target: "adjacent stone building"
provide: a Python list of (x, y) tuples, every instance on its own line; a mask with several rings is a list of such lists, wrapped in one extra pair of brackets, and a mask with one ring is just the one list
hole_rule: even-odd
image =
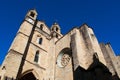
[(0, 76), (1, 80), (120, 80), (120, 56), (116, 57), (109, 43), (107, 44), (101, 43), (99, 44), (97, 39), (92, 29), (85, 24), (84, 24), (78, 28), (74, 28), (69, 32), (65, 35), (61, 34), (60, 26), (56, 23), (54, 23), (50, 29), (47, 26), (44, 22), (37, 19), (37, 14), (36, 10), (30, 10), (26, 15), (24, 20), (21, 25), (11, 46), (0, 69)]

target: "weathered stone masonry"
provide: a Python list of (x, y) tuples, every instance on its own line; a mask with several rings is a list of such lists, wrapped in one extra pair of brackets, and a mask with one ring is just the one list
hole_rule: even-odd
[(98, 41), (93, 31), (90, 27), (85, 24), (84, 24), (78, 28), (73, 29), (65, 35), (61, 34), (61, 32), (60, 27), (58, 23), (54, 23), (51, 27), (52, 28), (46, 27), (48, 26), (44, 22), (37, 19), (37, 14), (36, 10), (29, 10), (25, 17), (25, 18), (20, 27), (13, 42), (8, 51), (8, 53), (5, 58), (0, 68), (0, 80), (120, 80), (120, 56), (115, 56), (114, 52), (110, 44), (98, 43)]

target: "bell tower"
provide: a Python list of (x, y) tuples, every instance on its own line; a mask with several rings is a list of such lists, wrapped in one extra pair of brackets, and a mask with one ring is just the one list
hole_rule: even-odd
[(51, 37), (53, 37), (58, 39), (62, 37), (62, 36), (59, 24), (55, 22), (52, 26), (51, 29)]
[(25, 20), (30, 21), (28, 22), (33, 23), (36, 19), (38, 14), (37, 13), (35, 9), (28, 11), (28, 13), (26, 15)]
[(99, 44), (99, 43), (93, 31), (89, 26), (85, 24), (81, 26), (79, 27), (81, 28), (73, 28), (71, 31), (64, 35), (61, 34), (61, 30), (59, 24), (55, 22), (50, 28), (44, 23), (46, 22), (37, 19), (37, 15), (38, 15), (35, 9), (33, 9), (28, 11), (22, 23), (21, 24), (19, 29), (10, 47), (2, 65), (0, 67), (0, 80), (120, 80), (116, 78), (119, 78), (120, 66), (119, 60), (120, 56), (116, 57), (110, 45), (106, 44)]
[(24, 65), (24, 60), (25, 60), (29, 45), (30, 45), (31, 40), (33, 33), (35, 23), (36, 25), (36, 20), (37, 14), (36, 10), (31, 10), (29, 11), (28, 11), (27, 15), (26, 15), (24, 20), (21, 25), (20, 28), (17, 33), (11, 46), (10, 47), (8, 52), (2, 65), (3, 66), (1, 66), (4, 71), (4, 73), (2, 77), (2, 79), (6, 79), (4, 80), (10, 79), (14, 79), (12, 80), (16, 79), (19, 73), (22, 69), (23, 63)]

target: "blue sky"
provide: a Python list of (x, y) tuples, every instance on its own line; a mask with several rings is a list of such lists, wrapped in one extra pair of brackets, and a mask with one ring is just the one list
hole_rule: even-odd
[(0, 64), (1, 64), (16, 34), (28, 10), (36, 8), (35, 9), (37, 10), (38, 14), (38, 19), (40, 20), (44, 20), (49, 27), (56, 21), (58, 22), (61, 27), (62, 33), (65, 34), (73, 28), (73, 27), (78, 26), (78, 27), (85, 23), (86, 23), (91, 27), (94, 29), (95, 34), (100, 42), (106, 42), (104, 43), (110, 42), (114, 50), (117, 55), (120, 53), (120, 36), (119, 38), (120, 32), (120, 0), (1, 0), (0, 3), (0, 45)]

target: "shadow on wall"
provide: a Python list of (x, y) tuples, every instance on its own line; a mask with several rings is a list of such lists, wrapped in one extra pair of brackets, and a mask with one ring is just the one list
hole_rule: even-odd
[(95, 60), (93, 62), (88, 69), (89, 70), (86, 70), (79, 66), (74, 72), (74, 80), (120, 80), (117, 75), (113, 76), (112, 75), (109, 71), (107, 67), (99, 61), (98, 57), (95, 53), (93, 56), (93, 60)]

